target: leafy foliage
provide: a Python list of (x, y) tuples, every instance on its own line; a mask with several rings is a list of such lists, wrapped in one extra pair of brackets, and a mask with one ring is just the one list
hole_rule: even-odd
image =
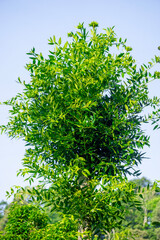
[(48, 219), (47, 215), (41, 211), (39, 207), (29, 204), (25, 205), (21, 205), (19, 204), (13, 203), (9, 210), (8, 219), (4, 232), (5, 232), (4, 238), (8, 239), (6, 240), (18, 239), (29, 240), (30, 238), (30, 234), (33, 229), (39, 229), (43, 228), (47, 225)]
[[(158, 240), (160, 231), (160, 210), (159, 212), (160, 201), (159, 190), (158, 185), (154, 184), (148, 179), (143, 177), (144, 178), (132, 180), (131, 183), (135, 183), (135, 187), (137, 199), (137, 209), (134, 204), (132, 207), (126, 200), (124, 207), (129, 211), (127, 216), (125, 211), (121, 214), (126, 216), (125, 220), (121, 221), (121, 228), (114, 223), (114, 218), (112, 226), (115, 226), (115, 228), (108, 231), (103, 232), (103, 234), (97, 230), (94, 235), (94, 240), (100, 239), (121, 240), (144, 240), (142, 239)], [(50, 208), (46, 207), (44, 212), (49, 218), (48, 224), (46, 224), (38, 228), (35, 225), (30, 228), (29, 239), (45, 239), (43, 240), (51, 239), (49, 240), (77, 239), (79, 234), (78, 231), (78, 221), (71, 215), (69, 216), (68, 214), (58, 219), (56, 215), (51, 215)], [(17, 229), (19, 229), (19, 225), (14, 223), (17, 222), (17, 218), (14, 217), (12, 222), (10, 222), (9, 229), (14, 228), (15, 234), (13, 239), (24, 239), (20, 237), (23, 235), (23, 231), (20, 235)], [(17, 209), (21, 207), (21, 202), (20, 200), (11, 204), (12, 208), (8, 207), (10, 214), (15, 213), (13, 210), (13, 205), (17, 207)], [(10, 233), (3, 230), (3, 235), (0, 235), (0, 239), (9, 239)], [(30, 212), (30, 204), (23, 200), (23, 204)], [(147, 221), (144, 226), (145, 209), (147, 209)], [(116, 194), (111, 196), (116, 200), (111, 199), (112, 204), (117, 201)], [(119, 205), (119, 209), (124, 209), (120, 202), (117, 202), (117, 210)], [(82, 236), (86, 235), (90, 236), (90, 233), (85, 232), (81, 233)], [(37, 206), (34, 211), (34, 216), (36, 211), (39, 213), (39, 209)], [(30, 222), (30, 218), (26, 219), (29, 227)], [(21, 225), (22, 224), (24, 228), (25, 224), (22, 219)], [(120, 189), (119, 193), (122, 193), (122, 189)], [(109, 209), (113, 210), (113, 206)], [(107, 223), (107, 227), (111, 224)], [(109, 197), (112, 194), (108, 193)], [(150, 187), (147, 186), (149, 182)], [(111, 184), (110, 186), (107, 188), (111, 188)], [(96, 211), (98, 215), (98, 211), (96, 210)], [(125, 193), (122, 194), (126, 195)], [(26, 198), (29, 199), (29, 197)]]
[(78, 226), (76, 222), (73, 218), (64, 218), (63, 220), (54, 224), (48, 224), (46, 228), (38, 230), (33, 231), (30, 237), (30, 240), (41, 240), (39, 239), (46, 240), (64, 240), (68, 239), (73, 240), (77, 240), (78, 236)]
[[(53, 208), (53, 210), (60, 211), (68, 215), (74, 215), (74, 217), (83, 228), (82, 232), (86, 231), (94, 233), (109, 231), (113, 228), (120, 227), (124, 214), (126, 203), (135, 204), (135, 194), (132, 184), (123, 179), (128, 174), (137, 175), (141, 174), (134, 168), (144, 159), (141, 150), (145, 145), (149, 146), (149, 138), (142, 129), (142, 124), (153, 118), (153, 123), (157, 123), (158, 112), (156, 108), (160, 101), (156, 96), (151, 100), (148, 96), (148, 82), (156, 78), (159, 73), (151, 74), (150, 69), (157, 61), (157, 57), (146, 65), (144, 64), (138, 68), (131, 54), (132, 48), (126, 45), (126, 40), (118, 39), (113, 28), (106, 28), (103, 33), (97, 33), (98, 22), (90, 23), (91, 30), (89, 34), (83, 23), (78, 25), (76, 33), (71, 32), (67, 35), (73, 39), (62, 45), (61, 38), (57, 41), (55, 36), (49, 39), (49, 44), (55, 48), (49, 52), (48, 59), (43, 58), (42, 53), (37, 54), (34, 47), (29, 54), (32, 63), (27, 64), (26, 68), (30, 73), (31, 81), (27, 83), (17, 79), (24, 87), (23, 93), (4, 103), (11, 106), (9, 123), (5, 126), (1, 126), (2, 131), (6, 132), (11, 137), (22, 138), (26, 143), (27, 148), (23, 162), (24, 168), (18, 173), (23, 175), (30, 174), (27, 179), (31, 182), (36, 178), (40, 178), (41, 184), (29, 191), (32, 197), (36, 196), (37, 200)], [(150, 106), (155, 111), (148, 117), (144, 115), (144, 109)]]

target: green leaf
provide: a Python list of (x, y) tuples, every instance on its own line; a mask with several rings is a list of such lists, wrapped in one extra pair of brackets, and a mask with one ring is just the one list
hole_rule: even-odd
[(138, 195), (143, 199), (143, 195), (141, 194)]
[(53, 42), (56, 43), (56, 38), (54, 34), (53, 38)]
[(158, 127), (159, 129), (159, 125), (158, 124), (154, 126), (153, 130), (157, 129)]
[(58, 44), (61, 45), (61, 38), (59, 38)]
[(120, 58), (125, 55), (123, 54), (125, 53), (121, 53), (117, 56)]
[(125, 103), (125, 108), (128, 113), (128, 109), (129, 110), (127, 105)]

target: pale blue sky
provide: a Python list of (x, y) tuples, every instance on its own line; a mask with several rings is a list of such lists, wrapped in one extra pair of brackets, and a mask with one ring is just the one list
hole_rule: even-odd
[[(157, 48), (160, 44), (160, 13), (159, 15), (160, 4), (160, 0), (81, 0), (0, 0), (0, 28), (1, 32), (0, 41), (0, 101), (8, 99), (12, 97), (18, 92), (22, 90), (16, 81), (19, 76), (22, 79), (29, 80), (29, 75), (24, 67), (28, 60), (26, 53), (34, 46), (37, 52), (41, 51), (46, 57), (49, 47), (46, 40), (51, 36), (55, 35), (62, 38), (65, 41), (67, 37), (67, 32), (74, 31), (74, 27), (80, 22), (84, 22), (86, 26), (93, 20), (98, 22), (101, 29), (115, 25), (115, 30), (118, 36), (124, 38), (128, 38), (128, 45), (132, 46), (133, 50), (133, 55), (139, 64), (146, 63), (155, 55), (160, 54)], [(24, 185), (22, 177), (16, 177), (16, 172), (21, 166), (21, 162), (24, 152), (24, 145), (22, 141), (11, 140), (4, 136), (0, 136), (0, 200), (5, 198), (5, 191), (9, 189), (12, 185)], [(147, 127), (147, 132), (151, 137), (151, 145), (150, 149), (145, 149), (146, 155), (151, 159), (146, 159), (140, 167), (143, 176), (150, 178), (151, 180), (160, 179), (160, 130), (153, 132), (151, 127)], [(160, 96), (160, 80), (157, 80), (149, 85), (150, 93), (151, 96), (156, 95)], [(6, 107), (0, 106), (0, 124), (7, 123), (8, 111)], [(160, 68), (158, 65), (156, 69)]]

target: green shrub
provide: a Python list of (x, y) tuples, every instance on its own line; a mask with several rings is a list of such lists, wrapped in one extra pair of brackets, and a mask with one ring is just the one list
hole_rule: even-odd
[(78, 226), (76, 222), (73, 218), (64, 218), (64, 219), (60, 221), (53, 224), (48, 224), (45, 228), (41, 229), (35, 229), (31, 232), (30, 236), (30, 240), (67, 240), (65, 239), (72, 240), (77, 240), (78, 236)]
[(39, 229), (43, 228), (47, 225), (48, 221), (48, 217), (47, 216), (40, 208), (40, 207), (30, 204), (24, 205), (22, 205), (18, 203), (14, 203), (9, 209), (8, 220), (4, 231), (5, 235), (4, 238), (2, 235), (1, 239), (14, 240), (29, 240), (30, 238), (30, 234), (33, 229)]

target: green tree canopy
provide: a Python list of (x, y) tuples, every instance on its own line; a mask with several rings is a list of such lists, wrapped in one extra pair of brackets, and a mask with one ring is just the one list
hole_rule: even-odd
[(46, 60), (41, 53), (37, 54), (34, 47), (29, 54), (31, 62), (26, 65), (26, 69), (30, 72), (31, 82), (22, 82), (19, 77), (19, 83), (24, 85), (24, 91), (4, 104), (11, 106), (10, 119), (7, 125), (0, 127), (11, 137), (22, 138), (26, 143), (27, 148), (23, 162), (24, 168), (19, 172), (23, 175), (30, 172), (30, 182), (37, 177), (43, 179), (43, 185), (34, 189), (37, 198), (52, 205), (56, 209), (60, 209), (65, 214), (73, 214), (75, 218), (80, 220), (84, 228), (93, 232), (96, 228), (110, 230), (115, 226), (120, 225), (125, 206), (123, 202), (132, 202), (134, 193), (131, 183), (121, 182), (122, 178), (129, 174), (138, 175), (139, 171), (134, 169), (143, 160), (143, 154), (140, 149), (149, 144), (149, 138), (142, 129), (142, 124), (147, 122), (150, 117), (144, 115), (145, 108), (152, 107), (154, 111), (153, 118), (156, 113), (155, 107), (160, 103), (158, 97), (148, 98), (148, 82), (160, 76), (158, 72), (152, 74), (150, 70), (154, 63), (159, 61), (158, 56), (146, 65), (137, 66), (135, 60), (131, 54), (132, 48), (126, 45), (126, 40), (117, 37), (113, 28), (104, 29), (104, 33), (97, 33), (98, 24), (92, 21), (90, 33), (83, 24), (79, 24), (75, 33), (71, 32), (67, 35), (72, 39), (62, 45), (61, 38), (57, 41), (55, 36), (49, 39), (49, 44), (53, 47)]

